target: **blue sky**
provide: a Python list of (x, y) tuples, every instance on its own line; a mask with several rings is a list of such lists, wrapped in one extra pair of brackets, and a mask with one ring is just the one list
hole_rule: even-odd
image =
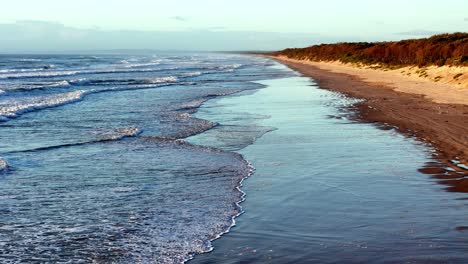
[[(234, 48), (238, 37), (238, 49), (269, 49), (277, 49), (289, 46), (299, 46), (324, 42), (374, 40), (385, 40), (421, 37), (440, 32), (468, 31), (468, 0), (413, 0), (374, 1), (368, 0), (341, 1), (337, 0), (318, 1), (294, 0), (283, 1), (247, 0), (228, 1), (224, 0), (174, 0), (168, 1), (150, 0), (15, 0), (3, 1), (0, 10), (0, 36), (8, 41), (0, 44), (2, 50), (27, 50), (28, 46), (20, 42), (29, 41), (30, 49), (34, 49), (31, 44), (36, 44), (36, 49), (71, 49), (114, 48), (197, 49), (229, 50)], [(195, 48), (187, 37), (198, 37)], [(146, 43), (134, 43), (126, 38), (135, 38)]]

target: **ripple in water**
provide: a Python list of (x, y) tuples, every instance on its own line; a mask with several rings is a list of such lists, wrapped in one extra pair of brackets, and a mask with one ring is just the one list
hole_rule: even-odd
[[(211, 148), (192, 145), (179, 141), (150, 138), (139, 138), (127, 140), (65, 148), (52, 149), (48, 151), (30, 153), (27, 157), (31, 163), (36, 164), (35, 168), (20, 168), (15, 174), (15, 181), (0, 185), (0, 208), (4, 211), (0, 228), (0, 254), (4, 260), (19, 261), (40, 261), (102, 262), (154, 261), (158, 263), (176, 263), (184, 261), (193, 254), (211, 250), (209, 241), (232, 226), (232, 217), (238, 214), (241, 209), (235, 204), (242, 199), (242, 193), (237, 189), (239, 182), (249, 174), (250, 168), (240, 155)], [(32, 174), (36, 175), (34, 181), (27, 180)]]
[[(250, 174), (252, 169), (241, 155), (209, 147), (185, 143), (184, 138), (218, 127), (218, 123), (193, 117), (199, 106), (209, 99), (250, 89), (258, 89), (264, 87), (248, 81), (271, 78), (281, 75), (280, 71), (265, 68), (266, 59), (204, 54), (199, 56), (129, 56), (125, 55), (105, 56), (33, 56), (29, 57), (3, 56), (0, 68), (1, 90), (6, 90), (0, 100), (0, 139), (0, 262), (53, 262), (86, 263), (92, 262), (133, 263), (137, 262), (180, 263), (199, 253), (211, 251), (211, 242), (232, 227), (234, 217), (241, 213), (238, 203), (245, 196), (238, 188), (242, 180)], [(233, 134), (239, 132), (247, 135), (229, 139), (226, 144), (230, 146), (244, 146), (268, 130), (256, 129), (251, 132), (229, 129)], [(54, 65), (53, 69), (41, 69), (42, 65)], [(27, 61), (28, 67), (19, 61)]]

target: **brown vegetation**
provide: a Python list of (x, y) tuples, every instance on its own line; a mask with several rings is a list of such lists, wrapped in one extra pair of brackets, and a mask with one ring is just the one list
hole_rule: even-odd
[(293, 59), (319, 61), (335, 61), (371, 64), (383, 64), (395, 66), (401, 66), (416, 65), (420, 66), (435, 65), (441, 66), (446, 65), (453, 65), (468, 66), (468, 33), (453, 33), (436, 35), (428, 38), (418, 39), (404, 40), (396, 42), (377, 42), (371, 43), (365, 42), (351, 43), (324, 44), (311, 46), (306, 48), (291, 48), (276, 52), (271, 55), (284, 56)]

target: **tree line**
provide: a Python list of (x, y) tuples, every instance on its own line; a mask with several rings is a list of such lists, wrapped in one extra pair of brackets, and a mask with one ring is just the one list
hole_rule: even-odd
[(468, 33), (453, 33), (451, 34), (439, 34), (428, 38), (386, 42), (355, 42), (357, 43), (346, 42), (334, 44), (326, 44), (316, 45), (304, 48), (290, 48), (272, 53), (272, 55), (280, 55), (294, 59), (318, 61), (339, 61), (347, 63), (382, 64), (401, 66), (412, 65), (424, 66), (433, 65), (443, 66), (444, 65), (463, 65), (468, 66)]

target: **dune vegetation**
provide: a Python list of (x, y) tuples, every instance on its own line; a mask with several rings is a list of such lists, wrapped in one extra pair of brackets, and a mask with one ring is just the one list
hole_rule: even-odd
[(433, 65), (442, 66), (446, 65), (451, 66), (468, 66), (468, 33), (459, 33), (441, 34), (427, 38), (385, 42), (347, 42), (332, 44), (326, 44), (316, 45), (304, 48), (290, 48), (272, 53), (271, 55), (278, 56), (284, 56), (293, 59), (317, 61), (340, 61), (344, 63), (360, 63), (369, 65), (376, 64), (382, 64), (392, 66), (420, 66), (420, 67)]

